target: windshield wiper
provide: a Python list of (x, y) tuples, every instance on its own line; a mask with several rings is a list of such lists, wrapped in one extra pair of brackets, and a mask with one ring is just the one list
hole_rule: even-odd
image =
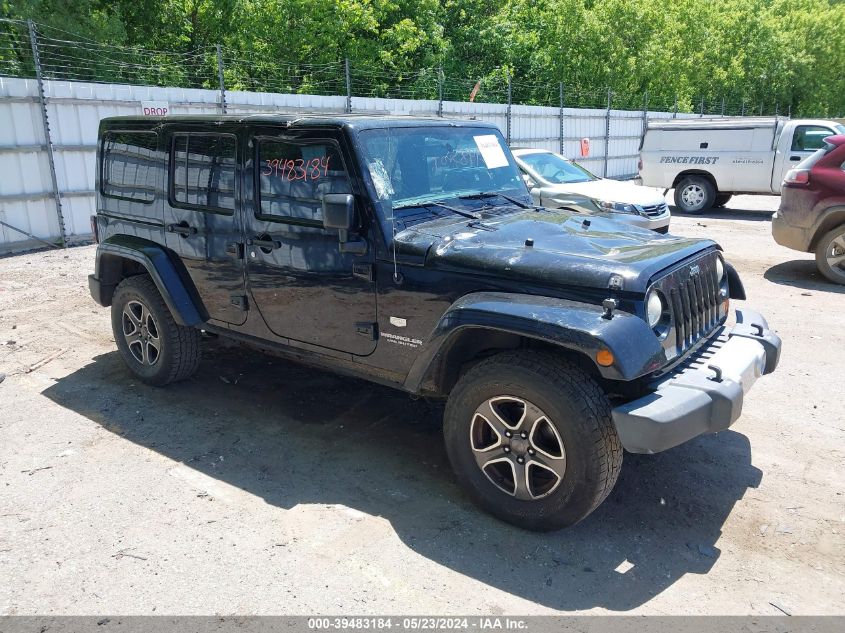
[(407, 208), (433, 206), (440, 207), (467, 218), (480, 221), (481, 217), (479, 214), (459, 209), (455, 207), (447, 205), (443, 203), (435, 201), (425, 201), (423, 202), (419, 202), (407, 203), (393, 208), (394, 211)]
[(494, 197), (502, 197), (515, 205), (525, 209), (532, 208), (532, 205), (527, 204), (515, 198), (499, 192), (487, 191), (489, 192), (481, 192), (457, 196), (458, 199), (478, 199)]

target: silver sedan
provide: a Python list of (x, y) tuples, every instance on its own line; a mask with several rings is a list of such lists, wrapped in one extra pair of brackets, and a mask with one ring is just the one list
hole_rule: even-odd
[(597, 177), (579, 165), (554, 152), (541, 149), (514, 149), (513, 154), (535, 202), (549, 208), (569, 207), (574, 206), (583, 212), (612, 214), (616, 220), (662, 233), (668, 232), (671, 216), (668, 206), (660, 191), (628, 182)]

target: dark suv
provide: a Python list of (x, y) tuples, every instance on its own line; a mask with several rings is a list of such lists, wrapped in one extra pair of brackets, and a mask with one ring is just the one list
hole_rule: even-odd
[(725, 429), (739, 417), (745, 390), (777, 366), (781, 342), (758, 313), (736, 310), (736, 326), (726, 327), (730, 298), (745, 299), (739, 278), (712, 241), (666, 236), (567, 210), (535, 207), (498, 128), (481, 122), (368, 116), (115, 117), (101, 122), (99, 140), (96, 273), (90, 277), (90, 290), (97, 303), (111, 307), (115, 341), (130, 370), (150, 384), (162, 385), (191, 376), (199, 364), (201, 330), (238, 340), (268, 352), (445, 401), (444, 430), (447, 453), (463, 485), (476, 502), (498, 517), (529, 529), (551, 529), (570, 525), (586, 517), (611, 491), (621, 467), (622, 449), (642, 453), (662, 451), (699, 435)]
[(786, 174), (783, 184), (780, 206), (772, 219), (772, 230), (775, 241), (786, 247), (803, 252), (815, 252), (818, 270), (833, 283), (845, 284), (845, 135), (834, 135), (824, 139), (824, 146), (801, 162)]

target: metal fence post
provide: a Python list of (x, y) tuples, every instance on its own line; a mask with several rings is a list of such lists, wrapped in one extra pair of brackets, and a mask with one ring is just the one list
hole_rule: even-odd
[(604, 156), (603, 177), (607, 177), (608, 173), (609, 148), (610, 136), (610, 118), (612, 99), (612, 92), (610, 88), (608, 88), (607, 95), (607, 105), (605, 121), (605, 139)]
[(507, 144), (510, 145), (511, 141), (512, 112), (512, 81), (509, 69), (507, 72), (507, 97), (508, 101), (507, 106), (507, 121), (506, 126), (507, 130), (506, 139)]
[(559, 151), (561, 155), (565, 154), (564, 149), (565, 138), (564, 113), (564, 107), (565, 103), (564, 98), (564, 86), (563, 82), (559, 82), (559, 96), (560, 100), (559, 115)]
[(703, 96), (702, 96), (700, 104), (700, 117), (703, 117), (704, 115), (705, 100)]
[(779, 115), (779, 103), (780, 102), (776, 101), (775, 106), (775, 117), (777, 118)]
[(227, 111), (226, 94), (224, 79), (224, 66), (222, 52), (222, 48), (220, 44), (216, 44), (216, 49), (218, 73), (220, 96), (220, 101), (221, 113), (226, 114)]
[(640, 139), (640, 143), (639, 148), (642, 148), (647, 127), (648, 113), (648, 91), (646, 90), (644, 94), (644, 100), (643, 105), (641, 133)]
[(741, 106), (741, 115), (743, 118), (746, 114), (746, 109), (745, 100), (743, 96)]
[(764, 103), (762, 99), (761, 101), (760, 108), (760, 116), (764, 115), (763, 114), (764, 107)]
[(62, 208), (61, 196), (59, 190), (55, 165), (53, 144), (51, 138), (46, 99), (44, 89), (40, 56), (37, 41), (37, 36), (34, 22), (31, 19), (27, 21), (35, 70), (44, 132), (52, 187), (60, 233), (60, 240), (63, 247), (67, 247), (66, 231)]
[(443, 114), (443, 72), (442, 67), (438, 67), (437, 81), (438, 85), (438, 105), (437, 116), (442, 118)]
[(725, 116), (726, 110), (726, 106), (725, 97), (723, 96), (721, 104), (721, 115), (724, 116)]
[(345, 71), (346, 93), (346, 112), (351, 114), (352, 108), (352, 95), (351, 76), (350, 65), (348, 57), (345, 60)]
[(673, 113), (673, 117), (671, 118), (677, 118), (678, 108), (678, 102), (679, 100), (678, 95), (676, 92), (674, 99)]

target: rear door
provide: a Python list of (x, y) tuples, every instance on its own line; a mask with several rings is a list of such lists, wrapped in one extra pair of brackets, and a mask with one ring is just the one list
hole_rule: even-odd
[[(249, 181), (250, 209), (244, 213), (249, 295), (269, 328), (277, 335), (299, 342), (357, 355), (367, 355), (375, 349), (377, 339), (373, 233), (361, 203), (363, 195), (353, 187), (358, 180), (349, 173), (354, 160), (345, 147), (340, 129), (321, 129), (285, 131), (277, 127), (257, 127), (250, 130), (250, 150), (245, 181)], [(368, 245), (362, 254), (342, 252), (338, 231), (323, 228), (322, 196), (329, 193), (350, 193), (355, 195), (359, 225), (353, 233)]]
[(235, 124), (215, 126), (214, 132), (206, 131), (207, 127), (189, 123), (168, 125), (166, 134), (169, 151), (167, 198), (165, 213), (166, 242), (171, 249), (179, 254), (211, 319), (237, 325), (246, 321), (244, 290), (244, 265), (240, 246), (242, 239), (237, 211), (239, 204), (237, 169), (241, 148)]
[(834, 130), (828, 127), (816, 124), (795, 125), (790, 138), (781, 139), (772, 180), (772, 191), (780, 194), (782, 182), (787, 172), (803, 160), (825, 145), (824, 138), (836, 134)]

